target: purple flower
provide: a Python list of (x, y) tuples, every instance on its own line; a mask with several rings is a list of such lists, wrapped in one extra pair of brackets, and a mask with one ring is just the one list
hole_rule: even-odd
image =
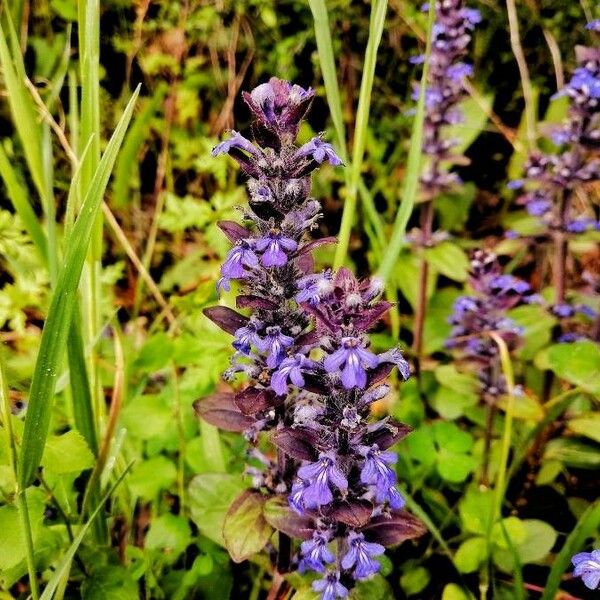
[(291, 491), (288, 497), (288, 501), (291, 508), (299, 514), (304, 514), (304, 494), (306, 490), (310, 485), (309, 482), (298, 479), (293, 483)]
[(380, 570), (380, 563), (373, 558), (376, 556), (382, 555), (386, 549), (379, 543), (366, 542), (363, 534), (352, 531), (347, 538), (349, 550), (344, 556), (341, 563), (342, 567), (347, 570), (354, 569), (353, 576), (356, 580), (366, 579)]
[(363, 484), (376, 486), (376, 488), (381, 495), (386, 495), (390, 487), (396, 483), (396, 472), (389, 466), (397, 463), (397, 455), (392, 452), (386, 452), (379, 450), (377, 443), (370, 447), (363, 446), (359, 448), (359, 452), (365, 459), (360, 475), (360, 480)]
[(250, 320), (246, 325), (236, 330), (234, 334), (235, 338), (232, 344), (234, 348), (244, 354), (249, 355), (252, 346), (258, 347), (261, 343), (261, 339), (256, 332), (263, 326), (261, 322)]
[(233, 130), (231, 131), (232, 137), (218, 144), (212, 151), (212, 156), (228, 153), (235, 148), (256, 156), (260, 156), (260, 151), (247, 139), (239, 133)]
[(300, 279), (297, 283), (298, 292), (295, 297), (298, 303), (305, 302), (314, 306), (330, 296), (334, 290), (333, 277), (330, 270), (317, 274), (311, 274)]
[(571, 561), (575, 568), (572, 574), (576, 577), (581, 577), (586, 587), (592, 590), (596, 590), (600, 584), (600, 548), (591, 552), (582, 552), (577, 554), (572, 557)]
[(302, 573), (308, 570), (316, 571), (321, 573), (325, 572), (325, 565), (335, 561), (335, 555), (329, 550), (328, 545), (331, 539), (331, 533), (326, 531), (314, 531), (312, 538), (301, 543), (300, 552), (302, 557), (299, 566), (299, 571)]
[(600, 32), (600, 19), (596, 19), (591, 21), (586, 25), (586, 29), (596, 32)]
[(302, 370), (313, 370), (317, 363), (300, 354), (296, 354), (292, 357), (286, 358), (282, 361), (277, 370), (272, 374), (271, 381), (271, 388), (275, 391), (277, 395), (285, 395), (288, 391), (288, 380), (297, 387), (302, 388), (305, 382)]
[(318, 163), (321, 164), (326, 160), (333, 166), (337, 166), (342, 164), (342, 162), (330, 143), (322, 141), (320, 137), (315, 137), (308, 142), (301, 146), (295, 154), (295, 158), (299, 158), (310, 157)]
[(551, 307), (551, 311), (554, 315), (560, 318), (568, 318), (573, 316), (575, 312), (574, 308), (568, 304), (557, 304)]
[(348, 595), (348, 589), (339, 582), (340, 574), (337, 572), (329, 572), (326, 576), (319, 580), (314, 581), (312, 584), (312, 589), (317, 592), (321, 592), (321, 600), (335, 600), (338, 598), (346, 598)]
[(280, 234), (271, 231), (267, 236), (256, 240), (255, 245), (257, 251), (262, 252), (261, 259), (261, 264), (266, 267), (280, 267), (286, 265), (288, 261), (288, 253), (294, 252), (298, 246), (297, 242), (290, 238), (284, 237)]
[(248, 240), (241, 240), (238, 244), (231, 249), (228, 253), (225, 261), (221, 267), (221, 277), (216, 287), (222, 288), (227, 291), (230, 289), (229, 285), (229, 281), (233, 279), (244, 279), (249, 274), (245, 267), (254, 268), (258, 266), (258, 259)]
[(330, 503), (333, 499), (332, 486), (345, 493), (348, 487), (348, 481), (343, 473), (336, 464), (335, 454), (330, 453), (320, 453), (318, 461), (306, 464), (299, 468), (297, 474), (300, 479), (310, 484), (302, 489), (292, 490), (293, 501), (290, 497), (290, 503), (293, 508), (301, 507), (300, 513), (305, 509), (313, 509)]
[(397, 510), (404, 508), (405, 502), (402, 496), (398, 490), (395, 485), (391, 485), (386, 489), (377, 489), (376, 494), (376, 502), (380, 504), (387, 502), (392, 509)]
[(256, 346), (261, 352), (267, 355), (266, 363), (269, 368), (274, 369), (280, 365), (286, 355), (286, 349), (293, 345), (294, 341), (293, 337), (283, 334), (279, 326), (271, 326), (266, 328), (266, 338), (257, 341)]
[(404, 358), (398, 348), (394, 348), (377, 356), (378, 357), (379, 364), (387, 363), (391, 363), (395, 365), (398, 369), (403, 379), (406, 380), (410, 377), (410, 366), (408, 362)]
[(364, 348), (360, 339), (353, 337), (346, 337), (341, 339), (341, 345), (334, 353), (327, 356), (324, 361), (324, 367), (327, 372), (332, 373), (338, 373), (342, 368), (341, 375), (341, 380), (343, 385), (346, 389), (361, 388), (365, 388), (367, 381), (366, 367), (375, 368), (379, 363), (379, 359), (371, 352)]

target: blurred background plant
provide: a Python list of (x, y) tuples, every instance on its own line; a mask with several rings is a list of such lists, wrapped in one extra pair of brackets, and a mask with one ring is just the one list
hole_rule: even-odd
[[(6, 597), (163, 598), (262, 598), (267, 594), (271, 567), (258, 555), (239, 565), (230, 563), (221, 532), (229, 505), (244, 487), (245, 440), (195, 420), (192, 401), (213, 393), (230, 355), (229, 339), (202, 316), (201, 309), (216, 302), (215, 282), (229, 245), (215, 222), (235, 218), (244, 194), (240, 176), (209, 153), (227, 127), (246, 131), (249, 118), (240, 94), (275, 75), (317, 90), (310, 126), (303, 124), (301, 142), (324, 130), (347, 166), (323, 171), (314, 187), (325, 208), (319, 236), (341, 234), (339, 247), (318, 249), (319, 263), (352, 266), (359, 275), (382, 273), (397, 307), (373, 336), (378, 352), (397, 343), (410, 349), (418, 295), (420, 258), (404, 234), (419, 223), (409, 208), (418, 200), (420, 129), (414, 126), (411, 82), (422, 75), (407, 59), (424, 51), (428, 18), (418, 2), (398, 0), (368, 2), (265, 0), (193, 2), (99, 0), (8, 0), (1, 5), (0, 60), (0, 362), (2, 413), (0, 436), (0, 586)], [(575, 45), (598, 47), (597, 34), (584, 25), (600, 15), (590, 1), (472, 2), (482, 15), (470, 49), (474, 73), (460, 107), (465, 119), (444, 133), (460, 140), (457, 150), (469, 159), (452, 168), (464, 184), (436, 198), (433, 221), (451, 236), (425, 252), (429, 267), (420, 374), (374, 407), (416, 428), (399, 446), (398, 472), (409, 509), (427, 524), (430, 534), (400, 547), (382, 561), (381, 576), (357, 586), (356, 598), (524, 598), (540, 594), (548, 600), (561, 590), (576, 598), (589, 597), (581, 582), (566, 575), (571, 555), (599, 544), (600, 504), (596, 501), (600, 450), (600, 348), (591, 340), (555, 344), (558, 319), (541, 304), (518, 305), (506, 313), (521, 331), (522, 345), (510, 351), (497, 340), (506, 389), (488, 429), (476, 372), (446, 350), (452, 307), (457, 296), (468, 294), (469, 250), (493, 249), (507, 274), (514, 273), (552, 303), (549, 249), (528, 242), (539, 230), (539, 220), (516, 201), (505, 183), (521, 177), (532, 150), (555, 151), (541, 133), (567, 116), (568, 98), (551, 99), (576, 67)], [(571, 241), (565, 267), (570, 297), (598, 310), (599, 233), (590, 229)], [(586, 185), (584, 200), (598, 221), (598, 187)], [(488, 430), (490, 483), (479, 484)], [(307, 579), (291, 580), (298, 599), (311, 598)], [(521, 395), (510, 393), (514, 383), (523, 386)]]

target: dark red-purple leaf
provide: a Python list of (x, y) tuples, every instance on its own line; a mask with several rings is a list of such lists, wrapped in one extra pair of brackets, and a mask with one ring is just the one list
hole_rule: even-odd
[(299, 256), (294, 260), (298, 268), (305, 274), (311, 274), (314, 270), (314, 260), (311, 254), (304, 254)]
[(317, 447), (318, 438), (316, 433), (305, 428), (283, 428), (275, 432), (271, 437), (272, 443), (289, 456), (298, 460), (306, 460), (313, 461), (317, 458), (318, 452)]
[(272, 406), (272, 402), (270, 402), (270, 396), (266, 390), (250, 386), (235, 395), (234, 402), (235, 404), (244, 415), (251, 416)]
[(297, 252), (297, 256), (301, 256), (310, 252), (323, 245), (332, 244), (337, 243), (337, 238), (333, 236), (329, 236), (315, 240), (313, 240), (303, 245)]
[(406, 424), (391, 420), (389, 420), (380, 428), (364, 435), (363, 442), (365, 445), (369, 445), (377, 444), (381, 450), (385, 450), (401, 440), (409, 434), (410, 434), (413, 429), (412, 427)]
[(256, 309), (273, 310), (277, 308), (277, 304), (265, 298), (253, 295), (239, 295), (236, 299), (236, 307), (242, 309), (247, 308)]
[(311, 538), (315, 527), (314, 520), (306, 516), (300, 516), (290, 508), (286, 497), (282, 496), (276, 496), (271, 498), (265, 503), (263, 513), (266, 520), (272, 527), (294, 538), (298, 538), (306, 540)]
[(237, 330), (245, 325), (249, 319), (230, 308), (222, 306), (216, 306), (203, 309), (203, 313), (218, 326), (225, 331), (233, 335)]
[(234, 402), (234, 394), (230, 393), (217, 393), (205, 398), (196, 400), (193, 405), (197, 416), (209, 423), (217, 427), (226, 431), (237, 432), (243, 432), (254, 424), (255, 419), (243, 414)]
[(379, 383), (385, 379), (393, 369), (395, 365), (392, 363), (381, 363), (376, 368), (368, 372), (368, 380), (367, 387), (370, 387)]
[(304, 346), (312, 346), (318, 342), (320, 338), (319, 334), (314, 330), (303, 334), (298, 337), (296, 341), (296, 346), (300, 348)]
[(381, 515), (375, 518), (361, 530), (367, 540), (379, 543), (385, 546), (391, 546), (399, 544), (407, 540), (417, 538), (425, 534), (427, 530), (424, 524), (418, 519), (406, 511), (394, 511), (391, 516)]
[(327, 513), (327, 517), (345, 524), (353, 528), (360, 528), (366, 525), (370, 521), (373, 507), (371, 502), (364, 500), (352, 500), (348, 501), (342, 501), (335, 504), (331, 511)]
[(364, 331), (370, 329), (376, 322), (380, 320), (383, 316), (393, 305), (393, 304), (386, 301), (380, 301), (370, 308), (363, 311), (359, 317), (354, 319), (355, 326)]
[(227, 237), (231, 242), (235, 243), (240, 240), (246, 238), (249, 234), (248, 230), (238, 223), (231, 221), (226, 220), (224, 221), (219, 221), (217, 224), (220, 229), (224, 232)]

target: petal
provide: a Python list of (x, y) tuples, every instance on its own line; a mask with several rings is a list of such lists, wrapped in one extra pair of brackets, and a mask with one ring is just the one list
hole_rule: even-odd
[(347, 354), (347, 350), (342, 347), (336, 351), (332, 354), (328, 355), (325, 359), (323, 364), (326, 371), (330, 373), (337, 371), (340, 367), (346, 360)]
[(344, 474), (336, 465), (332, 465), (329, 469), (328, 475), (329, 479), (334, 486), (341, 491), (347, 490), (348, 486), (348, 482)]
[(595, 570), (586, 572), (582, 576), (582, 580), (587, 587), (592, 590), (596, 590), (600, 583), (600, 570)]
[(355, 546), (351, 546), (351, 547), (347, 554), (344, 555), (341, 562), (342, 567), (347, 570), (351, 569), (356, 562), (358, 557), (358, 551)]

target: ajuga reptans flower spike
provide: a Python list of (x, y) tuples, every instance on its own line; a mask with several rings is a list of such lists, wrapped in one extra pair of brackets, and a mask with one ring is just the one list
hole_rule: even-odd
[[(410, 427), (389, 419), (372, 420), (369, 406), (389, 392), (384, 380), (395, 366), (405, 380), (411, 371), (397, 347), (381, 354), (373, 351), (367, 332), (391, 306), (380, 298), (383, 287), (375, 280), (358, 281), (348, 269), (316, 271), (311, 253), (318, 245), (336, 242), (334, 238), (310, 239), (322, 211), (319, 201), (311, 197), (311, 174), (325, 162), (335, 167), (342, 163), (331, 145), (318, 136), (301, 145), (295, 144), (299, 126), (313, 99), (314, 91), (274, 78), (243, 95), (252, 115), (253, 142), (235, 131), (214, 149), (213, 155), (226, 153), (236, 160), (248, 179), (249, 206), (242, 210), (242, 223), (227, 221), (218, 224), (233, 245), (223, 263), (217, 287), (220, 293), (237, 286), (236, 306), (248, 315), (221, 305), (204, 310), (207, 316), (233, 336), (231, 365), (224, 375), (235, 391), (217, 394), (195, 405), (200, 417), (226, 430), (243, 432), (251, 447), (249, 454), (264, 467), (248, 467), (253, 483), (252, 498), (261, 505), (276, 503), (286, 517), (269, 523), (280, 531), (276, 561), (279, 572), (294, 569), (321, 574), (312, 586), (324, 599), (345, 598), (354, 581), (366, 579), (378, 572), (384, 548), (424, 533), (421, 523), (402, 509), (404, 502), (396, 487), (395, 454), (388, 449), (409, 433)], [(272, 451), (259, 451), (262, 441), (270, 441)]]

